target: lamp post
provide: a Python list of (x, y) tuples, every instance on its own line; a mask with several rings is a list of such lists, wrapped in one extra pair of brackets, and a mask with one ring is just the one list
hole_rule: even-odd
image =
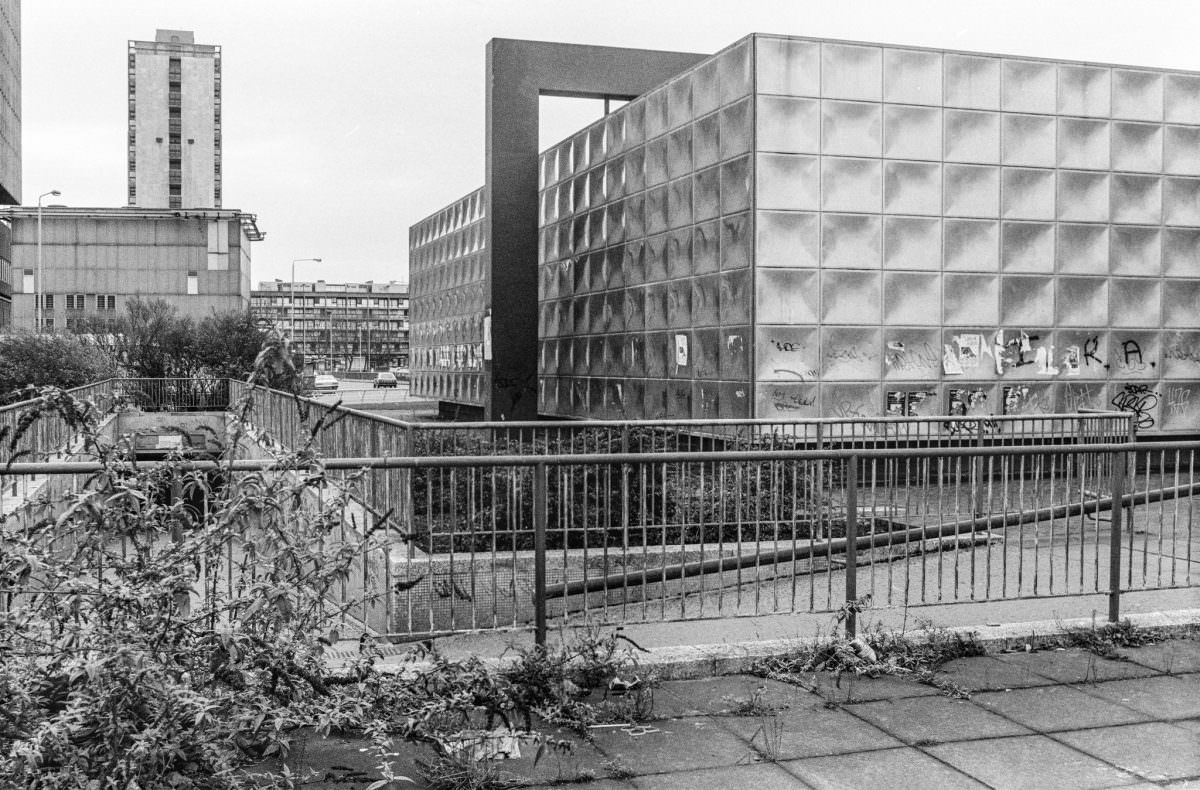
[(297, 262), (322, 262), (322, 258), (316, 257), (317, 258), (292, 259), (291, 270), (290, 287), (291, 291), (289, 323), (289, 335), (293, 343), (296, 339), (295, 324), (295, 267)]
[(42, 200), (48, 196), (58, 196), (62, 193), (57, 190), (51, 190), (38, 196), (37, 207), (37, 278), (35, 290), (35, 316), (36, 326), (35, 331), (39, 333), (43, 331), (44, 327), (43, 313), (45, 300), (43, 275), (42, 236)]

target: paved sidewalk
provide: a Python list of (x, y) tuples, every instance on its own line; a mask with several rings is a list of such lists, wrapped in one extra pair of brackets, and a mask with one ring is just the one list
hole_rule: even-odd
[[(535, 769), (529, 756), (492, 763), (500, 773), (533, 787), (649, 790), (723, 788), (922, 788), (1200, 788), (1200, 638), (1183, 638), (1121, 651), (1126, 660), (1108, 660), (1079, 649), (1002, 653), (951, 661), (938, 675), (972, 692), (969, 700), (953, 699), (930, 686), (899, 678), (842, 678), (839, 686), (828, 674), (811, 676), (810, 689), (746, 675), (663, 682), (655, 691), (650, 719), (635, 727), (607, 726), (593, 729), (591, 743), (578, 740), (572, 754), (545, 756)], [(363, 741), (311, 739), (293, 754), (293, 767), (314, 768), (320, 775), (309, 787), (362, 788), (379, 775)], [(413, 759), (430, 760), (432, 752), (402, 744), (395, 764), (400, 773), (418, 777)]]

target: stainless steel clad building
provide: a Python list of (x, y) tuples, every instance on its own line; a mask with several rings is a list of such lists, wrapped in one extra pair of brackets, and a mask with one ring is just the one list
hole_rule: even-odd
[(710, 418), (1043, 413), (1107, 407), (1135, 411), (1141, 433), (1193, 433), (1200, 429), (1200, 74), (754, 34), (701, 61), (540, 155), (536, 410), (541, 414), (580, 417)]

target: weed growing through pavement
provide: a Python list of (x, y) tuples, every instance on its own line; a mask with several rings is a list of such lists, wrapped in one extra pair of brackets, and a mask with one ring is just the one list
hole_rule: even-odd
[(1138, 647), (1161, 641), (1151, 632), (1135, 625), (1127, 619), (1117, 623), (1108, 623), (1099, 627), (1093, 626), (1086, 628), (1067, 628), (1060, 641), (1062, 646), (1082, 648), (1100, 657), (1113, 660), (1127, 660), (1117, 650), (1122, 647)]

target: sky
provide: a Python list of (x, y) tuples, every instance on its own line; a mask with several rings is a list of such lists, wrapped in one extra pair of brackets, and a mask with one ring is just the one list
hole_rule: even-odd
[[(323, 263), (298, 263), (296, 279), (407, 281), (409, 226), (484, 183), (484, 49), (490, 38), (517, 38), (708, 53), (716, 51), (751, 32), (764, 32), (1200, 71), (1200, 2), (1193, 0), (895, 0), (823, 2), (793, 0), (339, 0), (22, 0), (23, 196), (30, 205), (41, 192), (59, 188), (66, 206), (124, 206), (126, 179), (126, 59), (128, 39), (153, 40), (156, 28), (194, 30), (196, 42), (222, 46), (223, 78), (224, 206), (254, 213), (267, 238), (253, 247), (253, 281), (289, 278), (292, 259), (320, 257)], [(542, 137), (547, 146), (600, 115), (595, 102), (544, 99)]]

